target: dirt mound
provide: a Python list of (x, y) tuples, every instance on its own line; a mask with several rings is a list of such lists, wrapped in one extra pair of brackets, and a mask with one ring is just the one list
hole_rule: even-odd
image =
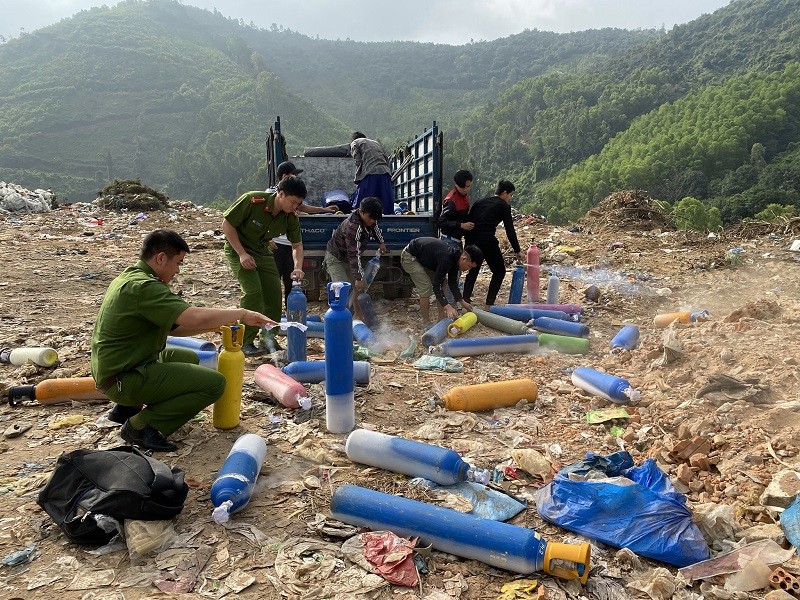
[(585, 216), (578, 222), (582, 227), (590, 229), (595, 233), (610, 229), (625, 229), (648, 230), (656, 229), (671, 230), (675, 229), (668, 214), (659, 207), (646, 191), (640, 190), (624, 190), (612, 193), (608, 196), (594, 208), (588, 211)]
[(100, 191), (95, 201), (95, 205), (108, 210), (132, 210), (149, 212), (167, 209), (169, 200), (168, 196), (142, 183), (138, 179), (134, 180), (115, 180)]

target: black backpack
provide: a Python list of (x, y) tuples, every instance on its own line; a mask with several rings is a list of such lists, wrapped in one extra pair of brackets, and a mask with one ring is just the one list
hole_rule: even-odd
[(122, 523), (123, 519), (146, 520), (169, 520), (181, 512), (188, 493), (183, 471), (177, 467), (172, 468), (130, 446), (121, 446), (107, 450), (78, 450), (63, 454), (58, 458), (54, 472), (37, 498), (37, 502), (73, 543), (104, 545), (116, 534), (115, 529), (107, 533), (96, 521), (93, 515), (106, 515)]

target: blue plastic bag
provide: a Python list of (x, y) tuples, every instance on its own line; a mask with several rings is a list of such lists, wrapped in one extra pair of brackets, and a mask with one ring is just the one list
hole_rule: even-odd
[[(691, 513), (685, 505), (685, 496), (675, 490), (665, 473), (649, 458), (641, 466), (627, 467), (634, 463), (629, 453), (619, 452), (604, 457), (589, 453), (586, 460), (562, 469), (551, 483), (536, 492), (535, 498), (539, 515), (545, 520), (589, 538), (617, 548), (627, 548), (639, 555), (679, 567), (683, 567), (710, 558), (709, 548), (699, 529), (692, 521)], [(610, 477), (623, 476), (631, 480), (631, 485), (621, 485), (602, 480), (572, 481), (568, 478), (569, 473), (584, 474), (593, 468)]]
[(782, 512), (780, 516), (780, 524), (784, 532), (786, 538), (796, 549), (796, 553), (800, 555), (800, 497), (797, 497), (791, 505)]

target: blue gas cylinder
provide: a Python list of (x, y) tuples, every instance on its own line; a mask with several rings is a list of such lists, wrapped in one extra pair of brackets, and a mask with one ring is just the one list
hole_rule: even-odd
[(494, 305), (489, 307), (489, 312), (513, 319), (526, 322), (539, 317), (547, 317), (565, 320), (574, 320), (572, 316), (563, 311), (553, 310), (545, 310), (522, 305), (518, 306), (512, 305)]
[(373, 328), (378, 325), (378, 319), (376, 311), (370, 295), (363, 291), (356, 297), (361, 310), (363, 321), (368, 327)]
[(437, 344), (447, 338), (450, 325), (453, 323), (453, 319), (446, 317), (430, 327), (423, 335), (421, 339), (422, 343), (426, 348)]
[(518, 264), (513, 271), (511, 280), (508, 304), (520, 304), (522, 301), (522, 297), (525, 280), (526, 269), (524, 265)]
[(347, 456), (354, 462), (377, 467), (414, 477), (421, 477), (435, 482), (441, 485), (450, 485), (463, 481), (475, 481), (488, 484), (488, 472), (471, 466), (454, 450), (365, 429), (357, 429), (348, 436), (345, 447)]
[[(325, 361), (298, 361), (286, 365), (281, 370), (291, 378), (301, 383), (319, 383), (325, 380)], [(370, 380), (370, 363), (366, 361), (354, 361), (353, 366), (354, 380), (356, 384), (368, 384)]]
[(358, 342), (359, 345), (369, 349), (374, 348), (377, 344), (378, 340), (377, 338), (367, 324), (360, 320), (356, 319), (353, 322), (353, 339)]
[[(287, 321), (306, 325), (307, 315), (307, 299), (302, 290), (302, 285), (300, 281), (293, 281), (292, 288), (286, 300), (287, 308)], [(303, 361), (307, 359), (307, 336), (306, 332), (300, 328), (290, 326), (287, 330), (287, 357), (290, 362), (299, 361)]]
[(375, 277), (380, 268), (380, 253), (378, 253), (364, 265), (364, 275), (363, 282), (364, 286), (362, 292), (366, 292), (374, 280)]
[(212, 514), (214, 521), (218, 523), (228, 522), (230, 515), (243, 509), (249, 501), (262, 465), (266, 457), (267, 449), (266, 442), (261, 436), (254, 434), (244, 434), (237, 439), (229, 453), (212, 486), (210, 494), (211, 500), (215, 508)]
[(571, 378), (573, 384), (589, 393), (606, 399), (619, 404), (626, 404), (639, 401), (640, 392), (634, 389), (626, 379), (587, 367), (580, 366), (574, 369)]
[(473, 338), (462, 338), (450, 339), (437, 346), (433, 346), (431, 352), (433, 354), (453, 357), (477, 355), (495, 353), (507, 353), (528, 354), (538, 351), (538, 336), (533, 334), (519, 335)]
[(638, 344), (640, 333), (639, 328), (635, 325), (630, 324), (622, 327), (616, 335), (612, 339), (610, 343), (612, 353), (620, 352), (622, 350), (633, 350)]
[(539, 570), (564, 579), (578, 579), (585, 584), (590, 572), (590, 547), (589, 543), (565, 544), (545, 541), (532, 529), (480, 517), (446, 508), (372, 490), (349, 484), (339, 486), (332, 496), (330, 506), (332, 516), (339, 521), (361, 527), (368, 527), (374, 531), (388, 530), (402, 537), (419, 537), (421, 545), (432, 545), (435, 549), (466, 558), (477, 560), (498, 568), (528, 575)]
[(324, 318), (325, 387), (326, 397), (326, 427), (332, 433), (347, 433), (355, 427), (355, 413), (353, 369), (353, 335), (352, 316), (347, 307), (351, 286), (348, 282), (330, 282), (327, 287), (329, 307)]
[(590, 334), (589, 327), (584, 324), (560, 319), (556, 319), (548, 317), (539, 317), (532, 320), (531, 324), (533, 328), (540, 332), (566, 336), (582, 338), (588, 338)]

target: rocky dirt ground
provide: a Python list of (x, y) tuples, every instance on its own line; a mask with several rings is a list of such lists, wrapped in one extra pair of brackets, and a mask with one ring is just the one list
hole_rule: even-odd
[[(524, 247), (534, 237), (542, 249), (542, 263), (561, 276), (561, 302), (583, 303), (592, 341), (590, 354), (488, 355), (464, 359), (461, 374), (417, 370), (395, 350), (374, 358), (371, 384), (357, 388), (357, 425), (453, 448), (476, 466), (503, 471), (515, 449), (533, 448), (548, 458), (552, 471), (535, 475), (516, 468), (517, 479), (506, 478), (499, 485), (530, 504), (511, 522), (537, 530), (548, 540), (574, 542), (580, 537), (541, 520), (531, 497), (558, 469), (582, 459), (586, 452), (607, 454), (625, 447), (638, 464), (652, 456), (686, 496), (698, 524), (718, 505), (732, 508), (716, 527), (702, 526), (715, 553), (755, 539), (771, 538), (788, 547), (776, 522), (778, 512), (761, 504), (764, 491), (779, 471), (800, 472), (800, 350), (800, 260), (788, 247), (800, 234), (798, 220), (777, 225), (751, 224), (714, 235), (676, 232), (636, 194), (612, 197), (574, 226), (563, 229), (521, 217), (516, 226)], [(346, 482), (439, 504), (441, 498), (409, 486), (407, 477), (351, 463), (344, 453), (344, 438), (325, 431), (323, 386), (309, 387), (314, 406), (310, 415), (281, 407), (253, 383), (252, 372), (264, 358), (249, 358), (246, 367), (241, 426), (228, 431), (215, 430), (205, 413), (176, 433), (179, 451), (157, 457), (184, 469), (191, 489), (184, 511), (173, 523), (177, 537), (171, 549), (133, 563), (126, 548), (106, 554), (70, 544), (34, 500), (60, 453), (80, 448), (107, 448), (121, 443), (114, 428), (102, 427), (103, 402), (0, 407), (0, 431), (30, 424), (22, 436), (0, 439), (0, 558), (34, 546), (28, 561), (0, 566), (0, 598), (141, 599), (182, 592), (188, 597), (295, 598), (692, 598), (762, 598), (767, 590), (746, 593), (723, 590), (724, 579), (686, 584), (675, 568), (597, 544), (592, 546), (592, 572), (585, 587), (537, 573), (526, 577), (541, 582), (537, 591), (500, 591), (523, 576), (434, 551), (416, 589), (382, 585), (345, 559), (328, 512), (331, 493)], [(52, 378), (89, 375), (90, 332), (106, 285), (134, 260), (144, 234), (155, 228), (168, 226), (185, 236), (193, 250), (173, 287), (191, 302), (209, 306), (235, 306), (239, 291), (223, 260), (219, 211), (171, 201), (166, 209), (142, 213), (75, 203), (43, 214), (0, 213), (0, 237), (6, 265), (0, 283), (0, 347), (52, 346), (61, 360), (54, 368), (0, 365), (0, 384), (4, 387)], [(268, 456), (251, 503), (225, 527), (212, 523), (209, 489), (234, 440), (244, 432), (260, 433), (268, 442)], [(456, 385), (529, 377), (540, 387), (537, 400), (526, 405), (481, 413), (447, 412), (431, 400)], [(626, 419), (592, 425), (585, 421), (588, 410), (613, 406), (572, 386), (569, 371), (581, 364), (626, 377), (643, 396)], [(378, 333), (402, 344), (421, 333), (416, 300), (377, 301), (383, 324)], [(652, 323), (656, 314), (680, 309), (709, 310), (710, 321), (656, 330)], [(610, 355), (609, 339), (626, 323), (638, 324), (642, 334), (639, 349)], [(323, 358), (321, 340), (310, 340), (309, 358)], [(496, 335), (480, 324), (467, 332), (470, 337)], [(592, 283), (602, 292), (595, 303), (583, 296)], [(800, 574), (796, 557), (782, 564), (786, 572)], [(482, 299), (489, 276), (482, 273), (475, 298)], [(796, 478), (789, 478), (788, 500), (800, 489)], [(323, 314), (327, 307), (312, 301), (309, 312)], [(499, 300), (506, 300), (511, 276), (507, 276)]]

